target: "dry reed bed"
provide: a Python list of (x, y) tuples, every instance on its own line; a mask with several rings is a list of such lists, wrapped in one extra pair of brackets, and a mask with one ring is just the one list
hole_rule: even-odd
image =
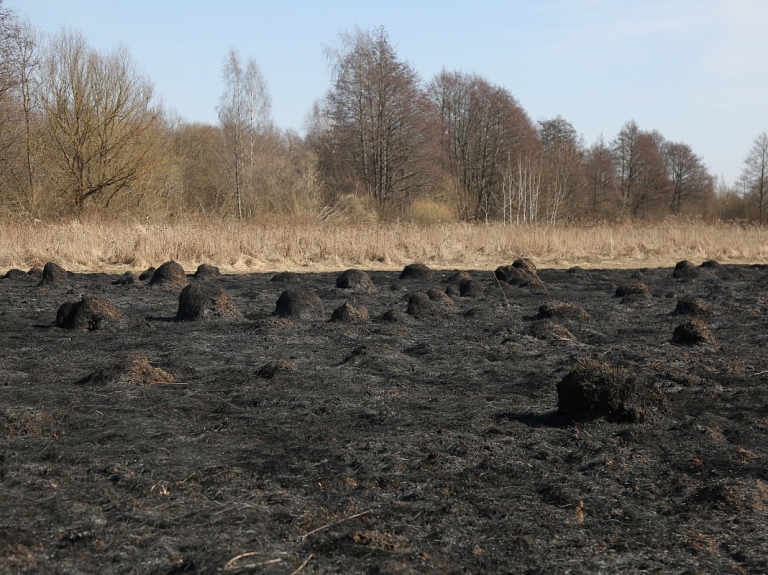
[(18, 222), (2, 222), (0, 229), (0, 270), (39, 266), (51, 260), (74, 272), (97, 271), (116, 273), (135, 271), (173, 259), (192, 272), (201, 262), (216, 265), (224, 272), (299, 271), (332, 271), (355, 267), (380, 270), (397, 269), (416, 260), (436, 268), (491, 269), (524, 255), (543, 267), (625, 268), (670, 266), (684, 258), (698, 263), (712, 258), (723, 263), (768, 263), (768, 228), (733, 224), (680, 223), (567, 226), (528, 225), (518, 226), (453, 224), (425, 226), (406, 224), (355, 225), (313, 222), (285, 223), (172, 223), (156, 225), (75, 222), (32, 225)]

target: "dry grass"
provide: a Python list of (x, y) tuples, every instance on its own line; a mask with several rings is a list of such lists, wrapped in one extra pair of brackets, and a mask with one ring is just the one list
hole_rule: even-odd
[(519, 226), (451, 224), (424, 226), (409, 224), (382, 224), (358, 225), (287, 221), (262, 223), (205, 222), (150, 225), (115, 223), (39, 223), (3, 222), (0, 226), (0, 272), (13, 268), (25, 269), (52, 261), (72, 271), (104, 271), (114, 273), (140, 270), (174, 259), (190, 272), (203, 263), (218, 265), (223, 272), (304, 271), (332, 271), (355, 267), (374, 270), (398, 269), (417, 260), (434, 268), (494, 269), (521, 256), (529, 257), (540, 267), (628, 268), (670, 266), (685, 258), (696, 263), (711, 259), (724, 263), (768, 263), (768, 228), (735, 224), (671, 223), (576, 226)]

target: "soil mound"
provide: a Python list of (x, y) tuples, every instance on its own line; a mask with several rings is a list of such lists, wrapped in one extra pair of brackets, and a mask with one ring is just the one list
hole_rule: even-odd
[(590, 319), (590, 315), (581, 307), (571, 304), (559, 301), (550, 301), (540, 306), (538, 310), (537, 319), (557, 319), (566, 320), (585, 321)]
[(457, 270), (444, 281), (449, 284), (459, 284), (465, 280), (471, 280), (472, 276), (468, 273), (464, 271)]
[(95, 297), (85, 296), (78, 302), (66, 302), (59, 307), (56, 319), (56, 326), (61, 328), (88, 331), (96, 330), (117, 324), (124, 317), (109, 300)]
[(279, 297), (276, 303), (276, 308), (272, 315), (284, 318), (293, 318), (305, 320), (320, 319), (324, 318), (324, 308), (322, 300), (315, 292), (297, 289), (287, 289)]
[(198, 279), (204, 279), (209, 278), (216, 277), (221, 275), (219, 268), (215, 266), (207, 264), (200, 264), (192, 276)]
[(536, 274), (537, 269), (534, 263), (530, 260), (526, 258), (518, 258), (513, 262), (512, 266), (522, 270), (529, 274), (533, 275)]
[(153, 274), (151, 279), (148, 285), (159, 287), (166, 290), (175, 290), (184, 287), (188, 282), (186, 275), (181, 265), (172, 260), (161, 264)]
[(653, 413), (666, 410), (668, 404), (665, 396), (647, 383), (640, 382), (632, 372), (600, 361), (585, 359), (578, 362), (577, 366), (560, 381), (557, 386), (559, 414), (569, 419), (591, 419), (604, 418), (611, 421), (622, 422), (640, 422)]
[(357, 307), (346, 302), (342, 305), (334, 310), (329, 321), (331, 322), (352, 323), (363, 323), (369, 321), (369, 314), (367, 308), (361, 306)]
[(69, 281), (68, 272), (59, 265), (52, 262), (47, 262), (43, 269), (42, 278), (38, 285), (43, 286), (68, 285)]
[(684, 260), (677, 263), (673, 271), (672, 278), (679, 279), (683, 279), (687, 280), (694, 279), (716, 279), (717, 277), (710, 270), (710, 266), (697, 266), (688, 260)]
[(383, 313), (380, 319), (380, 321), (392, 323), (410, 323), (414, 322), (413, 318), (409, 315), (397, 309), (393, 308)]
[(420, 292), (412, 295), (409, 297), (407, 309), (406, 313), (418, 319), (421, 319), (435, 315), (436, 311), (436, 307), (431, 298), (425, 293)]
[(134, 285), (136, 282), (136, 276), (130, 271), (128, 271), (111, 283), (114, 285), (127, 286)]
[(413, 263), (405, 266), (398, 279), (405, 280), (409, 279), (424, 280), (431, 280), (433, 276), (432, 270), (422, 263)]
[(462, 279), (459, 284), (459, 293), (460, 297), (475, 298), (481, 298), (484, 294), (484, 286), (478, 281), (471, 279)]
[(266, 379), (272, 379), (279, 375), (296, 371), (296, 367), (295, 364), (287, 360), (281, 358), (270, 361), (259, 368), (257, 372), (258, 377)]
[(110, 384), (151, 385), (176, 382), (174, 376), (166, 371), (151, 365), (146, 355), (139, 353), (130, 353), (119, 361), (105, 368), (100, 369), (76, 383), (85, 384)]
[(22, 270), (13, 268), (15, 269), (9, 269), (4, 276), (5, 279), (16, 281), (27, 281), (31, 278), (28, 273)]
[(430, 300), (446, 308), (453, 308), (455, 307), (453, 302), (448, 294), (441, 290), (436, 288), (430, 288), (426, 293)]
[(547, 320), (542, 321), (538, 321), (531, 323), (530, 332), (533, 337), (543, 340), (568, 341), (576, 341), (575, 336), (564, 326), (558, 323)]
[(718, 261), (714, 260), (707, 260), (702, 263), (700, 267), (712, 270), (717, 269), (721, 269), (723, 266)]
[(531, 278), (531, 274), (519, 267), (512, 265), (501, 266), (495, 270), (494, 274), (498, 280), (509, 284), (518, 286), (528, 282)]
[(155, 266), (150, 266), (150, 267), (143, 271), (139, 276), (139, 280), (142, 281), (151, 280), (156, 270)]
[(689, 296), (682, 296), (677, 302), (675, 310), (672, 313), (672, 315), (684, 315), (701, 316), (709, 314), (709, 307), (702, 299)]
[(703, 321), (696, 319), (692, 319), (676, 327), (673, 333), (672, 342), (685, 345), (693, 345), (714, 342), (714, 337), (708, 327)]
[(520, 287), (528, 288), (533, 291), (547, 291), (547, 289), (543, 282), (537, 278), (533, 278), (529, 279), (521, 284), (520, 283)]
[(219, 318), (242, 319), (242, 315), (238, 310), (233, 302), (223, 289), (209, 284), (199, 283), (191, 283), (182, 290), (179, 297), (179, 305), (176, 317), (176, 321), (194, 321)]
[(636, 296), (649, 297), (651, 293), (647, 285), (641, 282), (632, 282), (620, 285), (615, 289), (615, 297), (621, 297)]
[(357, 290), (367, 292), (374, 292), (376, 289), (368, 273), (362, 270), (354, 269), (348, 269), (336, 278), (336, 288)]

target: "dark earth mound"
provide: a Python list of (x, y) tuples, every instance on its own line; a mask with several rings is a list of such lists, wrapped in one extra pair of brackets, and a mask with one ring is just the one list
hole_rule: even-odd
[(182, 290), (179, 299), (179, 304), (176, 316), (176, 321), (194, 321), (219, 318), (242, 319), (242, 316), (234, 303), (228, 295), (221, 287), (204, 283), (191, 283)]
[(102, 329), (108, 326), (114, 326), (124, 317), (110, 301), (103, 298), (88, 296), (84, 296), (79, 302), (66, 302), (59, 307), (56, 317), (56, 326), (61, 328), (88, 331)]
[(68, 285), (69, 281), (69, 276), (67, 271), (59, 265), (52, 262), (48, 262), (44, 266), (39, 286), (45, 286)]
[(277, 300), (275, 309), (273, 315), (284, 318), (292, 318), (306, 320), (322, 320), (324, 317), (324, 307), (322, 299), (313, 291), (302, 289), (290, 289), (284, 291)]
[(362, 270), (354, 269), (349, 269), (339, 275), (336, 281), (336, 286), (341, 289), (348, 289), (366, 291), (368, 292), (377, 291), (368, 273)]
[[(672, 268), (633, 270), (527, 270), (511, 266), (527, 278), (540, 281), (543, 291), (511, 286), (491, 271), (431, 271), (431, 278), (399, 280), (399, 272), (366, 272), (377, 291), (337, 288), (338, 273), (288, 275), (295, 299), (279, 309), (307, 306), (308, 314), (272, 314), (286, 287), (268, 274), (212, 276), (192, 284), (226, 294), (241, 315), (221, 321), (175, 321), (183, 287), (150, 290), (144, 281), (115, 283), (121, 276), (68, 273), (62, 288), (36, 288), (40, 276), (0, 278), (0, 574), (76, 574), (515, 573), (519, 574), (618, 573), (702, 574), (768, 572), (768, 270), (763, 266), (703, 266), (714, 275), (674, 279)], [(110, 302), (126, 318), (99, 330), (64, 329), (56, 325), (63, 292)], [(693, 345), (672, 341), (675, 329), (700, 315), (673, 315), (674, 303), (686, 300), (707, 306), (705, 326), (712, 338)], [(347, 311), (368, 309), (368, 322), (328, 322), (347, 302)], [(482, 286), (483, 298), (461, 297), (455, 288), (470, 277)], [(617, 286), (645, 285), (641, 293), (616, 296)], [(427, 314), (408, 315), (413, 297)]]
[(156, 286), (168, 291), (180, 289), (185, 286), (188, 282), (186, 275), (182, 266), (176, 262), (171, 260), (162, 264), (155, 270), (149, 283), (150, 286)]

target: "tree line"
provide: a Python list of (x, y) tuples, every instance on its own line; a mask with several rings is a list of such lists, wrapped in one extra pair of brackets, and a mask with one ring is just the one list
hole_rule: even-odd
[(742, 176), (732, 187), (717, 181), (691, 147), (628, 121), (614, 138), (587, 144), (569, 121), (560, 116), (533, 122), (510, 92), (475, 74), (444, 70), (427, 82), (397, 54), (384, 28), (342, 34), (336, 46), (325, 51), (332, 70), (330, 88), (308, 114), (306, 136), (278, 129), (272, 121), (269, 90), (254, 58), (243, 60), (234, 49), (225, 56), (222, 72), (223, 86), (216, 125), (187, 122), (162, 109), (151, 81), (139, 70), (124, 47), (105, 53), (94, 50), (80, 33), (66, 30), (44, 38), (0, 2), (0, 215), (7, 217), (56, 218), (93, 214), (158, 218), (210, 217), (247, 219), (271, 214), (371, 221), (375, 219), (522, 223), (574, 221), (657, 219), (671, 216), (765, 221), (765, 181), (768, 174), (768, 134), (759, 134), (745, 158)]

